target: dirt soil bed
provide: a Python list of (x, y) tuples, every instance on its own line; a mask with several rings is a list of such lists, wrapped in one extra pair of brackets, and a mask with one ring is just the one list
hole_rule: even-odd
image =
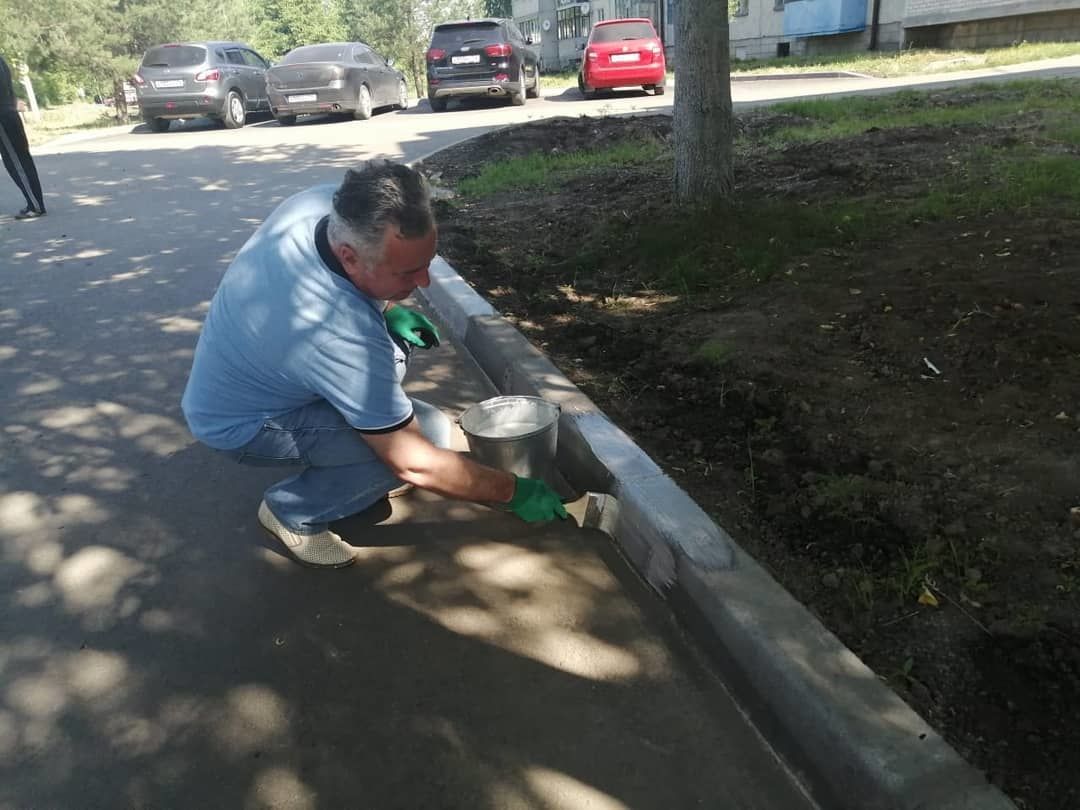
[[(556, 185), (439, 201), (440, 251), (468, 281), (538, 345), (793, 594), (1024, 809), (1080, 808), (1080, 560), (1080, 464), (1080, 243), (1075, 210), (997, 213), (942, 221), (900, 221), (877, 237), (791, 256), (782, 269), (762, 281), (735, 269), (702, 294), (661, 284), (663, 258), (629, 254), (618, 234), (639, 234), (671, 226), (671, 162), (663, 157), (643, 165), (582, 171)], [(875, 130), (837, 143), (755, 148), (754, 136), (791, 123), (791, 117), (760, 111), (739, 118), (738, 197), (743, 201), (797, 199), (813, 205), (851, 195), (916, 193), (949, 170), (956, 149), (1036, 139), (1038, 123)], [(440, 153), (422, 164), (437, 185), (450, 191), (489, 162), (516, 156), (594, 149), (631, 137), (670, 143), (670, 118), (557, 119), (497, 132)]]

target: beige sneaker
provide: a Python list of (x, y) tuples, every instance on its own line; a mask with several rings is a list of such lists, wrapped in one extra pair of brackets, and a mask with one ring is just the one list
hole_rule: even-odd
[(291, 556), (302, 565), (319, 568), (341, 568), (352, 564), (356, 558), (357, 551), (336, 534), (328, 530), (313, 534), (303, 534), (295, 532), (281, 524), (264, 500), (260, 505), (258, 512), (258, 520), (266, 530), (282, 542)]
[(389, 491), (386, 497), (391, 499), (400, 497), (406, 495), (414, 489), (414, 485), (407, 483), (402, 483), (401, 485)]

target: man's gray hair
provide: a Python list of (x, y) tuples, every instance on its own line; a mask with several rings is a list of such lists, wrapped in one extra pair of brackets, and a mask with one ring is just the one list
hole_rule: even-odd
[(348, 170), (341, 185), (334, 194), (328, 229), (328, 238), (331, 244), (348, 244), (365, 260), (376, 263), (379, 259), (386, 227), (396, 227), (406, 239), (422, 238), (435, 227), (428, 182), (421, 173), (407, 166), (389, 161), (371, 161), (361, 168)]

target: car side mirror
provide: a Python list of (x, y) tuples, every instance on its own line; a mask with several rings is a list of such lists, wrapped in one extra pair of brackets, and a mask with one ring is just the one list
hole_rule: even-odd
[(396, 61), (392, 58), (386, 58), (386, 63), (388, 67), (393, 67)]

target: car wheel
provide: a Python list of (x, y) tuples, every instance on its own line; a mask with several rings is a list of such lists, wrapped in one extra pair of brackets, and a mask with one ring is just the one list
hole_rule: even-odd
[(238, 91), (230, 91), (226, 98), (225, 109), (223, 118), (224, 126), (230, 129), (240, 128), (244, 126), (246, 119), (246, 113), (244, 100)]
[(532, 87), (527, 92), (527, 97), (534, 99), (540, 97), (540, 84), (541, 82), (539, 69), (538, 67), (534, 69), (534, 82)]
[(408, 109), (409, 102), (408, 89), (406, 83), (400, 80), (398, 90), (398, 101), (396, 105), (397, 109), (402, 110)]
[(518, 93), (511, 93), (511, 104), (514, 106), (521, 106), (525, 104), (527, 92), (525, 84), (525, 77), (523, 67), (519, 67), (518, 85), (520, 89)]
[(159, 133), (163, 133), (169, 130), (171, 124), (171, 120), (158, 117), (153, 117), (150, 122), (150, 125), (153, 131)]
[(358, 95), (357, 102), (357, 106), (352, 116), (357, 120), (366, 120), (371, 118), (372, 114), (372, 100), (369, 88), (365, 85), (361, 85)]
[(297, 120), (297, 115), (280, 115), (275, 117), (280, 126), (291, 126), (295, 124)]
[(596, 98), (596, 92), (588, 88), (585, 84), (583, 74), (578, 73), (578, 85), (579, 91), (584, 98), (590, 100)]
[(433, 98), (429, 97), (429, 103), (433, 111), (438, 112), (442, 112), (446, 110), (447, 106), (447, 98)]

